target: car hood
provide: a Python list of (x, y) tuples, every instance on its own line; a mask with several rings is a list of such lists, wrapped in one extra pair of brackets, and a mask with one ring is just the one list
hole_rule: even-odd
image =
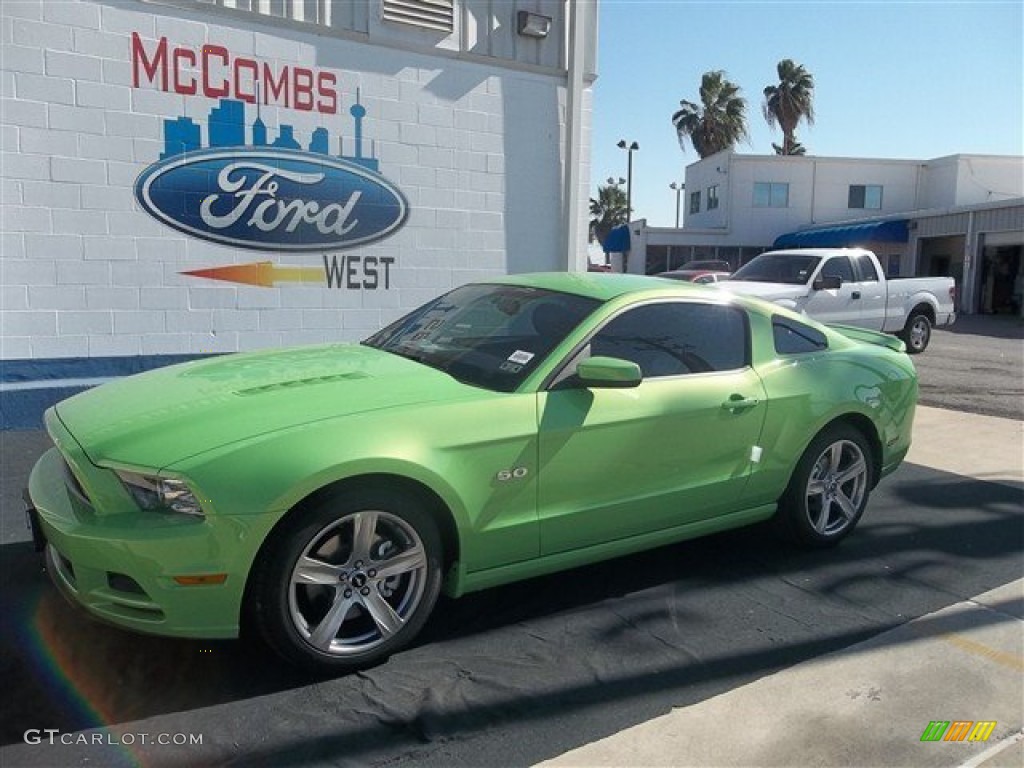
[(714, 285), (720, 289), (738, 295), (753, 296), (768, 300), (775, 301), (782, 299), (797, 299), (807, 295), (808, 289), (806, 285), (796, 285), (784, 283), (759, 282), (735, 280), (725, 280)]
[(487, 396), (487, 391), (465, 385), (432, 368), (373, 348), (353, 345), (329, 345), (223, 356), (168, 367), (114, 381), (72, 397), (55, 407), (58, 417), (94, 463), (111, 462), (158, 470), (201, 452), (274, 431), (373, 410)]

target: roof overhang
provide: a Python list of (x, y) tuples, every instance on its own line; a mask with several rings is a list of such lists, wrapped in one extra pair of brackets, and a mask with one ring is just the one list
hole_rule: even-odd
[(630, 251), (630, 231), (628, 225), (623, 224), (611, 230), (605, 239), (603, 246), (603, 250), (607, 253), (615, 252), (624, 253)]
[(909, 240), (908, 219), (888, 219), (837, 225), (816, 227), (780, 235), (773, 243), (773, 248), (846, 247), (860, 245), (871, 242), (882, 242), (905, 243)]

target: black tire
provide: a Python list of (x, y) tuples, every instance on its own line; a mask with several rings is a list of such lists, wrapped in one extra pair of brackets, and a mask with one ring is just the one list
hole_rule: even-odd
[(410, 643), (428, 619), (439, 594), (442, 578), (442, 546), (437, 526), (427, 511), (404, 495), (385, 489), (361, 489), (338, 493), (312, 509), (296, 511), (273, 536), (256, 564), (251, 594), (252, 620), (270, 647), (289, 662), (317, 673), (338, 673), (368, 667)]
[(929, 344), (932, 332), (932, 322), (926, 314), (915, 311), (909, 317), (903, 330), (899, 335), (906, 345), (908, 354), (919, 354), (925, 350)]
[(867, 504), (874, 476), (873, 458), (868, 441), (860, 431), (852, 426), (839, 424), (827, 428), (812, 440), (796, 466), (787, 488), (780, 499), (775, 519), (777, 528), (790, 541), (807, 548), (824, 548), (834, 546), (854, 530)]

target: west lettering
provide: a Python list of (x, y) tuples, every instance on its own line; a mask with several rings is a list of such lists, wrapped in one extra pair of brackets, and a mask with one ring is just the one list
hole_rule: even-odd
[(364, 260), (364, 274), (363, 287), (369, 290), (376, 290), (378, 287), (377, 257), (371, 256), (367, 256)]
[(361, 285), (355, 282), (356, 268), (360, 262), (360, 257), (351, 255), (347, 257), (346, 272), (347, 281), (345, 286), (350, 289), (357, 289)]
[[(349, 254), (333, 255), (323, 254), (323, 261), (327, 286), (333, 288), (356, 290), (363, 289), (367, 290), (390, 289), (390, 267), (395, 261), (394, 257), (376, 257), (372, 256), (362, 257)], [(383, 270), (383, 285), (380, 279)]]

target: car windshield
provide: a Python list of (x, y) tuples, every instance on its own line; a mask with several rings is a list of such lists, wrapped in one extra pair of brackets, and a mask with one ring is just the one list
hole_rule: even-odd
[(766, 253), (758, 256), (730, 276), (728, 280), (796, 284), (805, 284), (813, 273), (820, 261), (820, 257), (807, 254), (791, 253)]
[(493, 284), (471, 284), (456, 289), (430, 302), (366, 339), (363, 344), (417, 361), (447, 373), (467, 384), (504, 392), (514, 391), (522, 382), (578, 324), (601, 303), (594, 299), (531, 287)]

